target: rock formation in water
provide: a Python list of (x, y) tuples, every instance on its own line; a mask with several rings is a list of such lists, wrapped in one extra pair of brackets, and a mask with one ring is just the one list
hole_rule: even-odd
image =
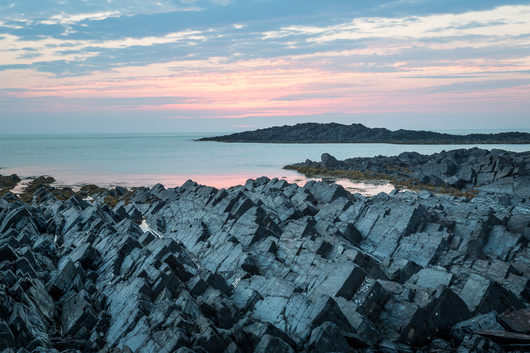
[(399, 130), (393, 131), (383, 128), (369, 128), (361, 124), (346, 125), (335, 123), (303, 123), (290, 126), (286, 125), (213, 137), (200, 138), (201, 141), (237, 142), (260, 143), (381, 143), (404, 144), (530, 144), (530, 133), (516, 132), (509, 132), (490, 134), (479, 134), (457, 135), (429, 131)]
[[(303, 187), (275, 179), (260, 178), (226, 190), (198, 185), (190, 181), (172, 190), (158, 186), (133, 190), (85, 188), (93, 201), (87, 201), (75, 195), (63, 202), (52, 187), (40, 186), (26, 204), (9, 192), (0, 199), (0, 351), (9, 352), (337, 352), (411, 352), (420, 348), (425, 352), (487, 352), (524, 351), (530, 347), (529, 305), (530, 295), (530, 212), (528, 200), (504, 194), (481, 193), (471, 200), (449, 196), (435, 196), (429, 193), (395, 192), (369, 198), (351, 194), (336, 184), (309, 182)], [(154, 231), (143, 232), (139, 225), (144, 219)]]
[(487, 150), (476, 148), (444, 151), (430, 155), (425, 155), (414, 152), (406, 152), (396, 156), (387, 157), (383, 156), (363, 158), (352, 158), (340, 161), (325, 152), (322, 156), (320, 162), (308, 160), (304, 162), (286, 166), (285, 169), (293, 169), (309, 175), (331, 175), (364, 179), (382, 179), (391, 180), (394, 184), (418, 188), (427, 186), (438, 187), (446, 190), (478, 190), (513, 194), (525, 197), (530, 197), (530, 152), (519, 153), (500, 150)]

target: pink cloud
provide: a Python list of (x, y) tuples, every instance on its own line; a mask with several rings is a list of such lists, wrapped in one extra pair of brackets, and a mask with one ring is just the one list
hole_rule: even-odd
[[(98, 72), (80, 77), (50, 77), (41, 75), (30, 78), (26, 90), (9, 92), (13, 97), (38, 99), (43, 102), (38, 108), (53, 111), (99, 111), (110, 108), (82, 103), (89, 97), (91, 103), (100, 99), (113, 100), (112, 109), (148, 112), (168, 112), (175, 117), (199, 116), (222, 118), (234, 118), (252, 116), (286, 116), (340, 113), (366, 113), (381, 112), (474, 110), (489, 109), (493, 106), (499, 109), (520, 109), (528, 106), (530, 87), (493, 88), (466, 92), (432, 92), (433, 88), (455, 83), (513, 79), (520, 78), (519, 72), (530, 69), (530, 59), (505, 60), (479, 59), (473, 60), (432, 62), (427, 66), (412, 62), (394, 62), (394, 70), (365, 70), (374, 64), (358, 62), (353, 68), (338, 65), (333, 71), (333, 56), (324, 62), (320, 59), (289, 57), (274, 59), (249, 60), (230, 63), (217, 60), (205, 62), (179, 62), (149, 65), (145, 67), (128, 67), (106, 72)], [(147, 104), (141, 102), (131, 104), (130, 99), (148, 97), (175, 98), (175, 103), (168, 102)], [(126, 104), (120, 104), (120, 99), (129, 99)]]

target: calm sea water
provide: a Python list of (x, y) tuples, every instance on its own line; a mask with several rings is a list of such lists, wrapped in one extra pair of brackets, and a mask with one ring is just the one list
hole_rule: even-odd
[[(468, 148), (473, 146), (442, 145), (342, 144), (252, 144), (205, 142), (194, 141), (198, 138), (215, 134), (130, 134), (126, 135), (78, 135), (4, 136), (0, 138), (0, 174), (8, 174), (15, 173), (25, 177), (44, 175), (52, 175), (61, 185), (78, 185), (92, 183), (101, 185), (148, 186), (161, 183), (168, 187), (180, 185), (190, 178), (202, 184), (218, 187), (227, 187), (244, 183), (247, 179), (261, 176), (276, 177), (303, 183), (306, 179), (295, 172), (281, 169), (284, 165), (303, 161), (307, 159), (320, 160), (320, 155), (325, 152), (329, 153), (340, 159), (358, 156), (365, 157), (380, 155), (395, 155), (405, 151), (416, 151), (422, 153), (432, 153), (455, 148)], [(477, 145), (483, 148), (498, 148), (516, 151), (530, 151), (530, 145)], [(369, 185), (349, 185), (362, 191)], [(374, 190), (364, 190), (368, 194)], [(376, 191), (388, 191), (380, 188)]]

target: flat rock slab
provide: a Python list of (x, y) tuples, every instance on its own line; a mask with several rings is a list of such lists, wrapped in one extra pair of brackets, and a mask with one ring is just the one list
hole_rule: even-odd
[(523, 309), (515, 311), (509, 311), (499, 315), (499, 320), (505, 327), (511, 331), (519, 333), (530, 334), (530, 309), (526, 308), (527, 309)]

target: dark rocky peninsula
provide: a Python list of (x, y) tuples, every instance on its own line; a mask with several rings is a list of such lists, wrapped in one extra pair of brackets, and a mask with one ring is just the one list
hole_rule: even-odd
[(287, 125), (237, 133), (221, 136), (200, 138), (200, 141), (235, 142), (256, 143), (380, 143), (403, 144), (530, 144), (530, 133), (514, 132), (508, 132), (492, 134), (479, 134), (457, 135), (427, 131), (399, 130), (393, 131), (383, 128), (369, 128), (361, 124), (346, 125), (335, 123), (303, 123), (292, 126)]
[(226, 190), (203, 186), (190, 181), (177, 188), (104, 189), (89, 185), (80, 191), (59, 190), (43, 182), (19, 197), (7, 191), (0, 199), (0, 352), (17, 352), (407, 352), (483, 352), (528, 351), (530, 347), (529, 303), (530, 297), (530, 202), (519, 195), (481, 192), (471, 199), (398, 191), (369, 198), (350, 193), (334, 183), (310, 182), (303, 187), (263, 177)]
[(433, 191), (473, 196), (478, 190), (505, 193), (526, 198), (530, 198), (530, 152), (519, 153), (500, 150), (488, 150), (476, 148), (444, 151), (430, 155), (424, 155), (414, 152), (407, 152), (391, 157), (381, 156), (366, 158), (352, 158), (340, 161), (328, 154), (323, 154), (319, 162), (308, 160), (304, 162), (286, 166), (285, 169), (293, 169), (310, 176), (323, 176), (342, 177), (366, 181), (388, 180), (397, 187), (417, 189), (428, 189)]

